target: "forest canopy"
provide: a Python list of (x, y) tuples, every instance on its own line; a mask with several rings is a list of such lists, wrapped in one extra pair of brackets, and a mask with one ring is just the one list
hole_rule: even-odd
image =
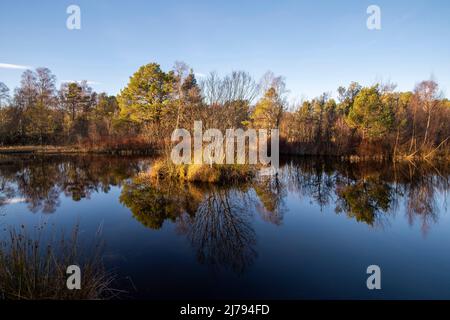
[(206, 128), (228, 129), (249, 128), (280, 129), (280, 149), (282, 153), (308, 155), (408, 157), (432, 158), (449, 156), (450, 122), (450, 101), (444, 98), (435, 80), (419, 81), (412, 91), (404, 92), (396, 91), (396, 85), (380, 83), (365, 87), (353, 81), (346, 87), (338, 87), (335, 99), (328, 92), (316, 98), (293, 104), (288, 103), (285, 79), (268, 71), (258, 82), (246, 71), (234, 71), (223, 77), (214, 72), (198, 80), (193, 71), (184, 63), (177, 62), (172, 70), (164, 71), (158, 63), (151, 63), (140, 67), (116, 97), (96, 92), (85, 81), (64, 83), (57, 89), (55, 75), (47, 68), (25, 71), (22, 75), (20, 85), (12, 91), (0, 81), (0, 146), (45, 145), (99, 147), (109, 150), (116, 148), (144, 148), (161, 149), (170, 144), (170, 133), (177, 128), (191, 129), (195, 121), (202, 121)]

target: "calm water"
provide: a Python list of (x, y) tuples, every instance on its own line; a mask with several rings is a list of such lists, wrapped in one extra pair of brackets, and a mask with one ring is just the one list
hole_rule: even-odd
[[(118, 274), (118, 286), (128, 291), (130, 298), (259, 298), (279, 299), (366, 298), (450, 298), (450, 215), (447, 209), (450, 171), (449, 166), (424, 164), (420, 165), (353, 164), (312, 159), (286, 159), (277, 177), (262, 177), (255, 183), (240, 186), (218, 187), (201, 185), (153, 184), (139, 178), (136, 174), (151, 167), (152, 159), (94, 156), (48, 157), (0, 156), (0, 232), (5, 234), (10, 227), (24, 225), (30, 228), (46, 222), (57, 228), (70, 230), (79, 222), (82, 237), (89, 239), (100, 227), (106, 245), (104, 260), (106, 265)], [(380, 265), (382, 272), (382, 290), (374, 292), (366, 288), (366, 268), (373, 264)]]

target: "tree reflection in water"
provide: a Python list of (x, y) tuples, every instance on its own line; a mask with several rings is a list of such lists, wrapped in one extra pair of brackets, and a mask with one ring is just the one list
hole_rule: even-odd
[(241, 273), (252, 264), (256, 256), (256, 234), (251, 225), (254, 205), (247, 185), (236, 187), (187, 184), (181, 184), (171, 180), (160, 182), (152, 180), (147, 175), (140, 175), (124, 186), (120, 199), (122, 203), (129, 207), (136, 219), (152, 229), (160, 229), (166, 219), (176, 223), (178, 232), (187, 237), (194, 248), (199, 262), (214, 268), (231, 268), (234, 272)]
[(238, 273), (243, 273), (253, 262), (257, 255), (255, 250), (256, 242), (256, 234), (252, 226), (252, 215), (251, 200), (243, 190), (224, 188), (213, 188), (205, 193), (204, 199), (199, 205), (196, 214), (185, 219), (180, 220), (183, 224), (181, 229), (186, 235), (195, 249), (199, 263), (214, 267), (228, 267)]
[(145, 167), (142, 160), (137, 158), (127, 159), (112, 157), (86, 155), (84, 156), (23, 156), (0, 158), (0, 207), (9, 203), (18, 201), (27, 203), (29, 210), (34, 213), (40, 212), (45, 213), (51, 213), (55, 212), (60, 203), (61, 193), (75, 201), (79, 201), (83, 198), (89, 198), (92, 192), (108, 192), (111, 186), (120, 186), (124, 180), (134, 175)]
[(252, 186), (260, 202), (256, 202), (256, 209), (264, 221), (272, 223), (276, 225), (281, 225), (284, 213), (286, 209), (284, 205), (284, 199), (287, 194), (286, 188), (280, 179), (278, 175), (273, 176), (264, 176), (259, 178)]
[(410, 224), (419, 219), (425, 235), (431, 224), (438, 222), (439, 208), (436, 204), (438, 194), (446, 194), (449, 188), (450, 168), (445, 164), (415, 163), (404, 163), (393, 165), (389, 163), (373, 162), (352, 163), (339, 161), (329, 162), (323, 160), (304, 161), (295, 159), (285, 163), (284, 178), (290, 191), (298, 195), (313, 198), (320, 206), (327, 205), (332, 202), (336, 203), (335, 209), (337, 213), (344, 213), (349, 217), (372, 226), (380, 225), (399, 210), (402, 200)]
[(338, 184), (336, 190), (338, 198), (336, 210), (338, 213), (345, 212), (347, 216), (355, 219), (359, 222), (364, 222), (371, 226), (382, 219), (383, 215), (387, 213), (391, 207), (392, 198), (391, 187), (387, 184), (374, 177), (369, 177), (358, 181), (347, 184)]
[(238, 273), (244, 272), (256, 258), (256, 236), (252, 224), (257, 213), (266, 222), (281, 226), (287, 209), (285, 202), (288, 195), (298, 201), (304, 199), (317, 204), (322, 208), (332, 208), (339, 214), (345, 214), (350, 218), (373, 227), (381, 226), (399, 211), (404, 212), (410, 224), (419, 223), (424, 235), (439, 218), (439, 209), (446, 206), (438, 203), (439, 195), (445, 194), (449, 188), (450, 168), (444, 164), (395, 164), (375, 162), (353, 163), (320, 159), (291, 158), (283, 164), (278, 176), (262, 176), (251, 183), (225, 186), (182, 184), (173, 181), (155, 182), (138, 172), (145, 172), (152, 159), (98, 156), (42, 157), (0, 157), (0, 215), (4, 213), (10, 203), (25, 202), (31, 212), (53, 213), (59, 205), (61, 194), (75, 201), (89, 198), (93, 192), (109, 192), (112, 186), (122, 187), (120, 200), (140, 223), (154, 230), (160, 229), (166, 220), (175, 223), (178, 232), (186, 237), (192, 245), (200, 262), (215, 268), (226, 267)]
[(155, 183), (146, 175), (138, 175), (137, 177), (124, 184), (120, 198), (121, 203), (128, 207), (131, 211), (136, 219), (149, 228), (157, 230), (161, 228), (167, 219), (175, 223), (182, 213), (194, 215), (201, 200), (201, 195), (187, 185), (179, 184), (173, 181), (164, 181), (164, 183)]
[(438, 219), (438, 207), (436, 204), (436, 192), (438, 191), (447, 192), (449, 187), (448, 173), (445, 177), (441, 173), (436, 167), (433, 167), (435, 174), (424, 174), (418, 167), (411, 167), (409, 171), (410, 182), (405, 186), (404, 191), (407, 199), (406, 212), (407, 217), (410, 224), (413, 224), (415, 220), (420, 220), (422, 230), (425, 235), (430, 228), (432, 224), (436, 223)]

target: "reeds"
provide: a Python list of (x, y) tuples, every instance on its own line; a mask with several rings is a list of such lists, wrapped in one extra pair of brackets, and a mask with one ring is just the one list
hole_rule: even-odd
[[(63, 235), (56, 237), (54, 233), (45, 233), (46, 226), (39, 226), (34, 231), (34, 235), (30, 235), (24, 226), (17, 228), (11, 228), (0, 243), (0, 299), (39, 300), (43, 299), (54, 300), (78, 300), (107, 299), (115, 296), (117, 292), (111, 288), (115, 276), (105, 271), (101, 258), (102, 244), (97, 234), (92, 248), (86, 250), (80, 250), (78, 241), (79, 229), (77, 224), (68, 238)], [(70, 275), (66, 273), (69, 265), (78, 265), (81, 270), (81, 290), (69, 290), (67, 286), (67, 280)]]
[(239, 165), (217, 164), (210, 165), (204, 164), (188, 164), (176, 165), (171, 162), (170, 159), (162, 159), (154, 162), (150, 171), (150, 177), (154, 179), (173, 179), (185, 182), (212, 183), (212, 184), (231, 183), (249, 182), (255, 177), (257, 168), (255, 166), (247, 165)]

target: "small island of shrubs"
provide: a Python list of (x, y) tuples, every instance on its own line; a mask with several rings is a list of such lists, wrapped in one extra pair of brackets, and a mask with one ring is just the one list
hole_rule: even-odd
[(173, 163), (170, 159), (159, 159), (161, 160), (156, 160), (148, 174), (151, 179), (161, 180), (168, 179), (175, 179), (183, 182), (206, 183), (212, 183), (216, 184), (248, 182), (252, 180), (256, 175), (258, 169), (256, 165), (228, 164), (214, 164), (210, 165), (206, 164), (182, 164), (178, 165)]

